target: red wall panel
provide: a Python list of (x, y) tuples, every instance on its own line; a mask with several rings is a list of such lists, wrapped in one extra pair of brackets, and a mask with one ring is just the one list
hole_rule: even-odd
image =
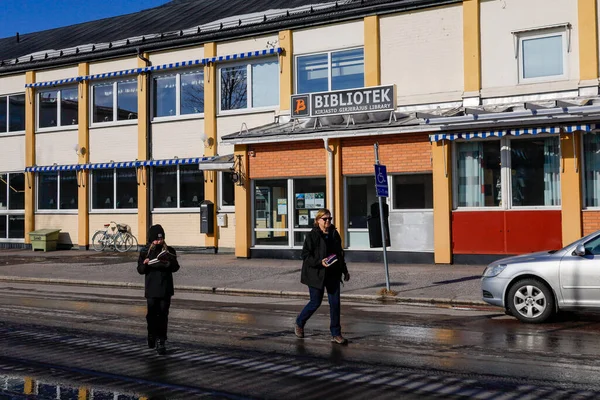
[(562, 248), (562, 232), (561, 211), (516, 211), (506, 212), (506, 253), (511, 254), (515, 254), (528, 253), (536, 251), (558, 249)]
[(501, 254), (505, 253), (504, 233), (504, 212), (452, 212), (452, 231), (453, 253), (460, 254)]

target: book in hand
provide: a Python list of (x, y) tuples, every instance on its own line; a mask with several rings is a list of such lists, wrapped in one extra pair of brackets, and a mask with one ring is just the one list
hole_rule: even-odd
[(170, 257), (176, 257), (175, 255), (169, 252), (166, 249), (162, 251), (155, 257), (157, 258), (151, 259), (148, 263), (148, 265), (161, 266), (167, 266)]
[(331, 266), (333, 264), (338, 261), (337, 256), (336, 254), (331, 254), (325, 259), (325, 263), (327, 267)]

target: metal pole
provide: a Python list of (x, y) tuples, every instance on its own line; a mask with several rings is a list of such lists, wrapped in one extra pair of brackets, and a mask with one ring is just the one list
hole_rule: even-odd
[[(378, 196), (379, 207), (380, 219), (381, 232), (383, 252), (383, 257), (385, 269), (386, 279), (386, 288), (388, 292), (390, 291), (389, 268), (388, 269), (387, 253), (385, 231), (384, 223), (383, 202), (382, 197)], [(380, 164), (378, 152), (378, 143), (374, 143), (375, 156), (375, 160), (376, 166)], [(377, 176), (375, 179), (377, 183)]]

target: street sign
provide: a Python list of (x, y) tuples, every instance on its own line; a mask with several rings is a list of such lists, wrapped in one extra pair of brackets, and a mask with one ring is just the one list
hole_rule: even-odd
[(375, 164), (375, 181), (376, 185), (377, 197), (389, 197), (388, 187), (387, 170), (385, 165)]

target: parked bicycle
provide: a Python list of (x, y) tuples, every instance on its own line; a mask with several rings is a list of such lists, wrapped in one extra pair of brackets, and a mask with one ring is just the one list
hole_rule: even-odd
[(95, 251), (102, 251), (107, 247), (112, 248), (120, 252), (125, 252), (130, 250), (135, 247), (136, 252), (138, 249), (138, 243), (136, 237), (129, 232), (129, 227), (125, 224), (120, 224), (112, 221), (108, 224), (104, 224), (104, 230), (99, 230), (95, 232), (92, 238), (92, 245)]

